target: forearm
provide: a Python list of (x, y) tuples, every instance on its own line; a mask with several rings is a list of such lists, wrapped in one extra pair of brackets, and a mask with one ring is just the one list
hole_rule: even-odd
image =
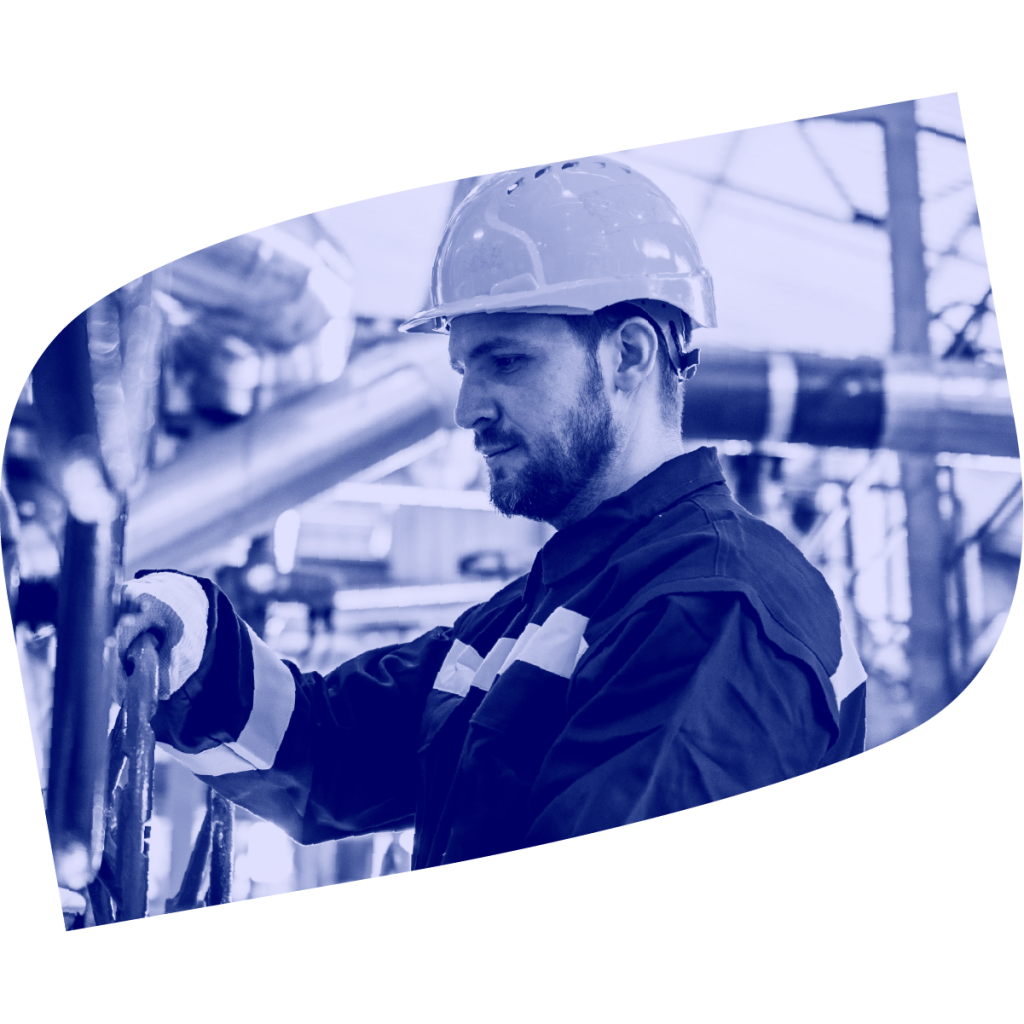
[[(147, 587), (179, 602), (181, 618), (197, 628), (196, 594), (201, 590), (205, 604), (205, 635), (189, 659), (177, 658), (193, 671), (164, 697), (152, 722), (158, 742), (172, 756), (229, 799), (278, 824), (296, 840), (306, 843), (409, 824), (413, 815), (416, 741), (426, 693), (451, 643), (446, 630), (436, 630), (408, 644), (366, 653), (323, 677), (315, 673), (304, 675), (269, 649), (235, 613), (226, 597), (211, 582), (190, 577), (159, 581), (152, 578)], [(169, 629), (177, 644), (163, 644), (162, 661), (170, 665), (188, 629)], [(193, 607), (181, 606), (180, 591), (191, 596)]]

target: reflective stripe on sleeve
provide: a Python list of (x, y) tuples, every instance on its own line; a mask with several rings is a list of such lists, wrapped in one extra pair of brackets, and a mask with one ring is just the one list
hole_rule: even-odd
[(296, 697), (294, 680), (290, 671), (278, 657), (247, 627), (253, 655), (254, 677), (253, 705), (248, 719), (237, 740), (194, 754), (181, 752), (164, 743), (158, 745), (196, 775), (217, 776), (272, 767), (294, 711)]
[(841, 621), (841, 661), (830, 679), (835, 695), (837, 704), (841, 703), (851, 692), (867, 679), (867, 674), (860, 660), (853, 641), (846, 628), (845, 623)]
[(509, 663), (518, 660), (565, 678), (570, 678), (580, 654), (583, 634), (589, 622), (587, 618), (564, 607), (558, 607), (528, 639), (525, 630), (520, 640), (525, 640), (521, 648), (509, 656)]
[(474, 676), (471, 684), (487, 692), (497, 677), (506, 659), (516, 642), (515, 638), (501, 637), (495, 643), (481, 664)]
[(197, 775), (210, 776), (218, 776), (255, 770), (254, 766), (225, 745), (221, 744), (216, 747), (194, 754), (179, 751), (169, 744), (159, 741), (155, 744), (193, 773)]
[(433, 688), (456, 694), (464, 697), (473, 683), (475, 675), (482, 665), (484, 660), (475, 649), (459, 640), (455, 640), (436, 677)]
[(253, 706), (247, 722), (237, 740), (229, 745), (240, 755), (259, 769), (267, 769), (272, 766), (290, 721), (295, 705), (295, 683), (290, 671), (279, 658), (252, 630), (247, 627), (253, 655), (254, 675), (254, 689)]
[(497, 674), (499, 675), (507, 670), (513, 662), (520, 660), (520, 655), (527, 645), (541, 629), (540, 623), (528, 623), (514, 643), (501, 664)]
[(487, 692), (496, 678), (518, 660), (568, 679), (588, 648), (583, 634), (589, 622), (588, 618), (560, 606), (542, 624), (528, 623), (518, 638), (500, 637), (483, 659), (470, 645), (455, 640), (435, 680), (433, 688), (465, 696), (471, 685)]

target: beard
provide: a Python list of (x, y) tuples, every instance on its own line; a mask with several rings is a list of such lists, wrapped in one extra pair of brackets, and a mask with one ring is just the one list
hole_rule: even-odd
[(491, 428), (479, 433), (475, 440), (477, 448), (513, 444), (521, 447), (528, 459), (527, 464), (515, 472), (499, 467), (490, 471), (490, 500), (497, 510), (508, 517), (520, 516), (536, 521), (549, 522), (556, 518), (597, 479), (609, 463), (617, 441), (612, 422), (610, 403), (603, 390), (600, 371), (595, 358), (589, 361), (589, 371), (575, 402), (562, 422), (554, 424), (545, 434), (539, 434), (529, 441), (516, 430)]

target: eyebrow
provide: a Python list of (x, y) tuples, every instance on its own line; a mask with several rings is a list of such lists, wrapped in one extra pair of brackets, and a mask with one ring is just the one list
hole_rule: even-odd
[[(466, 358), (470, 360), (481, 355), (485, 355), (496, 348), (506, 345), (520, 345), (524, 344), (523, 340), (499, 335), (495, 337), (477, 344), (468, 354)], [(453, 369), (458, 370), (459, 366), (465, 363), (450, 358), (450, 364)]]

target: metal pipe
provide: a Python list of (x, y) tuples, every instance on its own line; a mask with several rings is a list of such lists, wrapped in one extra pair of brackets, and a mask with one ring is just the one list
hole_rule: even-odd
[(226, 798), (217, 793), (211, 788), (209, 792), (209, 810), (211, 822), (210, 877), (206, 904), (211, 905), (228, 903), (231, 899), (233, 864), (233, 837), (234, 807)]
[(57, 625), (59, 639), (54, 676), (53, 721), (47, 795), (47, 814), (58, 884), (77, 891), (93, 879), (102, 855), (107, 744), (106, 730), (112, 691), (108, 670), (104, 663), (103, 639), (110, 627), (110, 598), (112, 583), (111, 524), (82, 522), (72, 516), (67, 517)]
[(212, 832), (212, 815), (208, 797), (207, 811), (196, 839), (178, 892), (165, 902), (165, 912), (169, 914), (180, 911), (194, 909), (199, 906), (199, 894), (209, 858)]
[(47, 814), (58, 884), (77, 891), (94, 878), (102, 853), (107, 720), (111, 694), (110, 679), (104, 665), (103, 642), (112, 624), (111, 595), (119, 551), (118, 502), (107, 486), (100, 457), (88, 342), (87, 316), (83, 313), (64, 329), (41, 356), (32, 374), (47, 469), (70, 505), (64, 532), (62, 566), (57, 617), (58, 640), (54, 681), (53, 720), (47, 790)]
[(168, 914), (201, 906), (200, 893), (204, 876), (208, 873), (209, 879), (205, 905), (230, 903), (233, 869), (233, 839), (234, 805), (210, 787), (207, 791), (207, 811), (194, 845), (178, 893), (166, 901), (165, 909)]
[(149, 723), (155, 711), (158, 697), (159, 669), (156, 640), (150, 633), (139, 637), (128, 652), (128, 658), (135, 664), (125, 696), (127, 765), (128, 777), (121, 794), (117, 826), (117, 854), (121, 899), (118, 911), (118, 921), (146, 917), (148, 885), (150, 825), (153, 809), (153, 787), (155, 738)]
[[(142, 490), (132, 498), (126, 533), (126, 561), (129, 573), (141, 568), (194, 568), (209, 550), (238, 536), (269, 529), (276, 515), (451, 422), (459, 378), (448, 369), (441, 342), (417, 341), (380, 360), (355, 363), (342, 379), (190, 444), (178, 459), (151, 473)], [(1006, 377), (999, 368), (966, 362), (912, 358), (834, 358), (805, 353), (759, 352), (709, 346), (697, 376), (687, 385), (684, 432), (692, 437), (790, 441), (820, 445), (1018, 456), (1018, 448)]]
[(352, 365), (343, 378), (191, 443), (174, 462), (151, 473), (140, 493), (131, 497), (124, 556), (129, 573), (141, 568), (188, 568), (197, 556), (240, 535), (251, 534), (285, 510), (324, 491), (332, 485), (433, 433), (440, 427), (452, 425), (459, 378), (448, 367), (444, 340), (389, 345), (390, 353)]
[(757, 352), (709, 346), (695, 378), (685, 386), (684, 433), (691, 437), (792, 442), (856, 448), (882, 448), (931, 454), (942, 451), (1018, 457), (1019, 453), (1007, 379), (1001, 368), (962, 360), (944, 360), (912, 356), (840, 358), (804, 353)]
[[(950, 662), (950, 622), (945, 573), (949, 529), (940, 511), (936, 465), (932, 452), (900, 451), (900, 474), (907, 510), (907, 542), (911, 608), (907, 652), (911, 669), (913, 698), (918, 722), (924, 722), (944, 707), (957, 695)], [(890, 240), (894, 313), (893, 353), (902, 357), (926, 356), (930, 351), (928, 332), (930, 317), (927, 302), (917, 143), (916, 107), (912, 100), (875, 108), (884, 131), (888, 201), (887, 227)]]

